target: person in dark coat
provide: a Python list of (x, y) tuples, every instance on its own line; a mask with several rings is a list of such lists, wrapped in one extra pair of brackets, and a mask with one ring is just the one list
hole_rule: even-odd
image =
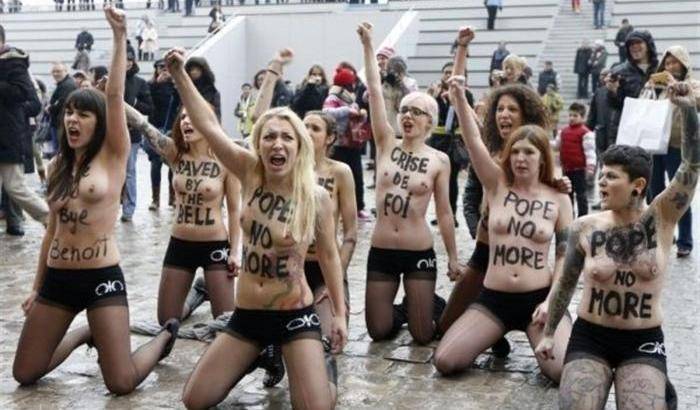
[(504, 41), (499, 42), (498, 48), (494, 52), (491, 60), (489, 73), (495, 70), (503, 70), (502, 64), (506, 57), (511, 53), (507, 49)]
[(606, 84), (608, 88), (608, 102), (615, 111), (611, 121), (616, 129), (619, 124), (625, 97), (637, 98), (652, 73), (656, 72), (658, 64), (657, 50), (652, 35), (647, 31), (638, 31), (634, 30), (628, 35), (625, 43), (627, 56), (627, 61), (613, 68), (610, 80)]
[[(136, 61), (136, 55), (132, 52), (127, 52), (127, 71), (126, 75), (124, 99), (126, 103), (130, 105), (145, 115), (149, 115), (153, 108), (153, 104), (149, 87), (146, 81), (138, 76), (139, 67)], [(136, 161), (139, 147), (142, 139), (142, 135), (138, 130), (130, 128), (129, 131), (131, 143), (131, 149), (127, 163), (127, 172), (123, 199), (122, 202), (122, 213), (121, 220), (124, 222), (131, 222), (136, 206), (137, 191), (136, 184)]]
[[(4, 28), (0, 24), (0, 190), (4, 188), (10, 198), (37, 220), (45, 224), (48, 213), (48, 207), (45, 201), (28, 188), (24, 176), (23, 157), (24, 137), (28, 132), (28, 115), (26, 103), (31, 102), (32, 98), (36, 99), (36, 92), (31, 81), (28, 70), (29, 64), (29, 56), (24, 51), (5, 44), (5, 35)], [(21, 234), (21, 232), (14, 231), (8, 226), (8, 234)]]
[(610, 133), (611, 129), (610, 118), (611, 108), (608, 103), (608, 91), (605, 85), (606, 80), (609, 75), (610, 71), (605, 68), (600, 74), (600, 85), (591, 98), (589, 110), (586, 123), (587, 127), (595, 132), (596, 140), (596, 152), (598, 157), (610, 146), (613, 139)]
[[(148, 83), (153, 103), (153, 109), (149, 117), (149, 122), (163, 133), (167, 134), (171, 129), (177, 113), (179, 102), (174, 84), (169, 74), (165, 68), (165, 62), (161, 59), (154, 62), (154, 70), (153, 77)], [(149, 210), (154, 211), (160, 208), (161, 171), (163, 163), (163, 159), (151, 145), (148, 139), (142, 139), (142, 145), (151, 163), (151, 171), (150, 175), (152, 191), (152, 200)], [(168, 175), (169, 197), (169, 204), (174, 204), (174, 193), (170, 183), (172, 179), (172, 173), (169, 169)]]
[(622, 24), (616, 35), (614, 43), (618, 47), (619, 59), (619, 63), (624, 63), (627, 59), (627, 55), (625, 43), (627, 37), (634, 29), (627, 18), (624, 18), (621, 22)]
[(323, 103), (328, 95), (328, 91), (329, 87), (325, 72), (320, 65), (314, 64), (309, 70), (307, 75), (297, 89), (292, 100), (291, 108), (300, 118), (304, 118), (306, 112), (316, 110), (322, 109)]
[(88, 32), (86, 28), (82, 28), (81, 32), (77, 36), (75, 44), (75, 49), (78, 51), (86, 50), (90, 52), (94, 43), (94, 39), (91, 33)]
[(68, 70), (65, 64), (55, 62), (51, 70), (51, 74), (56, 83), (56, 87), (50, 99), (48, 109), (50, 116), (50, 128), (52, 147), (52, 156), (58, 149), (57, 129), (60, 123), (64, 102), (69, 94), (78, 88), (73, 78), (68, 74)]
[(221, 110), (220, 95), (215, 86), (215, 76), (206, 59), (202, 57), (190, 57), (185, 65), (185, 69), (188, 74), (194, 83), (196, 88), (209, 104), (213, 105), (217, 118), (221, 119)]
[(545, 65), (544, 70), (539, 73), (538, 78), (538, 92), (542, 97), (547, 91), (547, 86), (551, 84), (555, 87), (555, 90), (559, 90), (561, 85), (561, 81), (558, 73), (553, 69), (553, 65), (552, 61), (545, 61)]
[(577, 50), (574, 65), (574, 72), (578, 75), (577, 98), (581, 99), (589, 97), (588, 90), (588, 78), (590, 71), (590, 67), (589, 62), (592, 54), (592, 50), (589, 44), (588, 40), (583, 40), (581, 45)]
[(600, 84), (600, 74), (606, 66), (608, 53), (605, 47), (604, 41), (599, 39), (595, 41), (595, 42), (589, 62), (591, 79), (591, 92), (594, 94)]

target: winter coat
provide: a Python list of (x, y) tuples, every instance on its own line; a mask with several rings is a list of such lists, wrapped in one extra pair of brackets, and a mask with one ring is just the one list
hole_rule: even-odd
[(560, 163), (564, 172), (568, 172), (580, 170), (594, 170), (596, 165), (595, 144), (595, 138), (593, 134), (584, 124), (578, 124), (576, 125), (569, 125), (563, 128), (557, 137), (555, 145), (559, 147), (560, 153)]
[(50, 122), (51, 126), (57, 128), (61, 121), (60, 117), (62, 112), (64, 103), (70, 93), (75, 90), (77, 86), (74, 80), (71, 76), (67, 75), (64, 79), (58, 82), (49, 102)]
[(291, 105), (294, 95), (293, 91), (288, 88), (285, 83), (282, 79), (278, 79), (275, 85), (273, 93), (273, 97), (271, 105), (271, 108), (280, 107), (286, 107)]
[(85, 49), (90, 51), (94, 43), (94, 39), (91, 33), (87, 31), (83, 31), (78, 34), (75, 44), (75, 49), (80, 50)]
[[(687, 82), (690, 86), (696, 100), (696, 106), (700, 108), (700, 81), (693, 79), (692, 74), (693, 69), (690, 56), (686, 48), (679, 45), (670, 47), (665, 51), (659, 64), (657, 72), (664, 72), (664, 61), (669, 55), (674, 57), (685, 67), (686, 71), (685, 77), (678, 80)], [(680, 148), (681, 144), (682, 130), (682, 111), (673, 105), (673, 116), (670, 140), (668, 145), (675, 148)], [(657, 96), (655, 91), (648, 82), (641, 93), (640, 98), (651, 98), (664, 99), (668, 98), (667, 93), (665, 88), (660, 89)]]
[(176, 96), (177, 92), (172, 81), (158, 82), (153, 80), (148, 83), (153, 105), (153, 108), (149, 116), (149, 122), (155, 127), (169, 131), (172, 127), (178, 109), (179, 101)]
[(324, 102), (328, 95), (329, 86), (325, 85), (319, 84), (302, 83), (294, 95), (291, 105), (292, 110), (302, 119), (308, 111), (318, 110), (322, 109)]
[[(125, 85), (124, 101), (146, 116), (150, 115), (153, 109), (153, 104), (148, 83), (137, 75), (140, 67), (135, 62), (131, 69), (127, 71)], [(130, 128), (129, 131), (131, 143), (140, 143), (142, 138), (141, 134), (138, 130)]]
[(577, 51), (575, 59), (574, 68), (574, 73), (582, 75), (588, 75), (590, 72), (590, 67), (589, 63), (593, 50), (589, 47), (580, 47)]
[(354, 94), (345, 90), (338, 86), (334, 86), (329, 89), (329, 94), (323, 105), (323, 111), (333, 116), (336, 122), (337, 139), (335, 145), (342, 147), (357, 148), (352, 141), (352, 128), (357, 125), (358, 117), (352, 115), (351, 111), (359, 111), (359, 107), (355, 100)]
[[(620, 84), (617, 93), (608, 92), (608, 101), (610, 105), (615, 111), (612, 118), (612, 122), (616, 128), (619, 124), (624, 104), (624, 99), (627, 97), (637, 98), (648, 79), (650, 74), (656, 72), (658, 61), (657, 53), (655, 44), (651, 35), (648, 31), (633, 31), (627, 37), (625, 44), (627, 59), (625, 63), (619, 65), (612, 69), (611, 75), (619, 77)], [(634, 39), (640, 39), (646, 43), (649, 55), (649, 67), (644, 71), (632, 62), (629, 48), (630, 42)]]
[(608, 103), (608, 89), (603, 85), (596, 90), (591, 100), (586, 124), (588, 128), (595, 131), (596, 135), (596, 146), (600, 152), (605, 149), (614, 142), (614, 139), (618, 129), (613, 127), (611, 123), (612, 109)]
[(543, 96), (546, 92), (548, 84), (553, 84), (556, 89), (559, 89), (559, 84), (560, 82), (558, 74), (555, 70), (544, 70), (539, 73), (538, 80), (538, 85), (537, 89), (539, 94)]
[(599, 76), (600, 72), (606, 67), (607, 58), (608, 54), (604, 46), (599, 47), (593, 51), (591, 56), (589, 65), (590, 67), (590, 72), (594, 75)]
[(479, 221), (481, 217), (481, 208), (483, 197), (483, 188), (481, 183), (472, 166), (469, 166), (467, 173), (467, 181), (464, 192), (463, 199), (463, 214), (467, 223), (468, 229), (470, 234), (474, 239), (476, 238)]
[(625, 44), (628, 35), (634, 30), (633, 26), (630, 25), (626, 28), (621, 27), (618, 31), (615, 38), (614, 43), (618, 48), (626, 47)]
[(203, 76), (194, 82), (195, 86), (199, 92), (204, 98), (208, 103), (212, 105), (218, 119), (221, 120), (221, 108), (220, 93), (216, 88), (213, 82), (210, 82)]
[(29, 55), (22, 50), (5, 45), (0, 51), (0, 164), (16, 164), (22, 162), (23, 138), (28, 132), (28, 117), (29, 113), (25, 112), (24, 104), (37, 97), (28, 72), (29, 62)]
[(503, 61), (511, 52), (506, 49), (503, 50), (497, 49), (493, 53), (490, 65), (490, 70), (488, 71), (492, 71), (495, 69), (502, 70), (502, 65)]
[(24, 126), (24, 132), (22, 140), (22, 157), (25, 173), (35, 173), (33, 149), (33, 133), (36, 126), (32, 126), (32, 121), (29, 120), (39, 115), (42, 109), (42, 104), (35, 89), (33, 93), (31, 93), (29, 99), (21, 104), (22, 115), (25, 119)]
[(142, 42), (140, 48), (143, 52), (148, 53), (155, 53), (158, 49), (157, 41), (158, 39), (158, 34), (155, 26), (149, 26), (147, 25), (144, 29), (142, 33)]

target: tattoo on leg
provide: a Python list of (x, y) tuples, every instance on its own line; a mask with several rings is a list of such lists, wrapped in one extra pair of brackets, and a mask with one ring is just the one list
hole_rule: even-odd
[(603, 365), (589, 360), (577, 360), (565, 366), (559, 391), (560, 409), (583, 408), (601, 408), (606, 402), (612, 379), (612, 371)]
[[(618, 408), (623, 409), (661, 409), (665, 408), (665, 395), (659, 392), (658, 382), (649, 377), (639, 376), (632, 376), (624, 380), (620, 385), (619, 392), (616, 392), (618, 404)], [(665, 393), (665, 382), (662, 391)]]

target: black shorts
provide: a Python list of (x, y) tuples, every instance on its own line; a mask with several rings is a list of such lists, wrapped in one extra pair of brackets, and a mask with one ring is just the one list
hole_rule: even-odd
[(488, 266), (490, 248), (488, 243), (477, 241), (475, 248), (470, 259), (467, 264), (471, 268), (484, 276), (486, 274)]
[[(589, 322), (579, 317), (574, 323), (564, 361), (565, 364), (578, 359), (588, 359), (600, 362), (612, 369), (631, 363), (644, 364), (655, 368), (667, 375), (666, 356), (663, 331), (660, 326), (644, 329), (636, 329), (632, 330), (611, 328)], [(677, 395), (675, 389), (667, 376), (665, 396), (668, 409), (677, 409)]]
[(549, 287), (522, 293), (510, 293), (483, 288), (477, 299), (470, 307), (480, 310), (499, 322), (506, 332), (513, 330), (518, 330), (525, 331), (532, 321), (532, 315), (539, 304), (545, 300), (549, 292), (550, 288)]
[(118, 265), (94, 269), (59, 269), (47, 267), (43, 283), (38, 293), (37, 302), (49, 305), (61, 307), (77, 313), (85, 309), (89, 310), (97, 307), (109, 305), (120, 305), (127, 306), (127, 298), (126, 285), (122, 271)]
[(374, 281), (400, 281), (400, 275), (404, 273), (405, 279), (419, 279), (436, 280), (437, 270), (436, 256), (433, 248), (421, 251), (399, 250), (371, 247), (369, 252), (367, 264), (367, 280)]
[(313, 307), (309, 306), (304, 308), (293, 310), (256, 310), (236, 308), (233, 313), (224, 331), (237, 338), (253, 342), (262, 347), (271, 344), (282, 345), (294, 340), (306, 338), (321, 340), (320, 320)]
[(164, 266), (184, 269), (194, 273), (199, 266), (206, 270), (215, 265), (226, 265), (228, 261), (229, 247), (229, 242), (225, 240), (215, 241), (191, 241), (179, 239), (171, 236), (163, 263)]

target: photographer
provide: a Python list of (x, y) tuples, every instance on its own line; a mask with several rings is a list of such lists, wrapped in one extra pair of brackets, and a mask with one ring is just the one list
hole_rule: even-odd
[(417, 81), (407, 75), (407, 66), (403, 58), (399, 56), (394, 56), (388, 60), (386, 67), (386, 74), (382, 80), (382, 91), (387, 112), (387, 118), (396, 136), (401, 139), (399, 128), (396, 120), (400, 106), (400, 102), (403, 97), (411, 92), (418, 91)]

